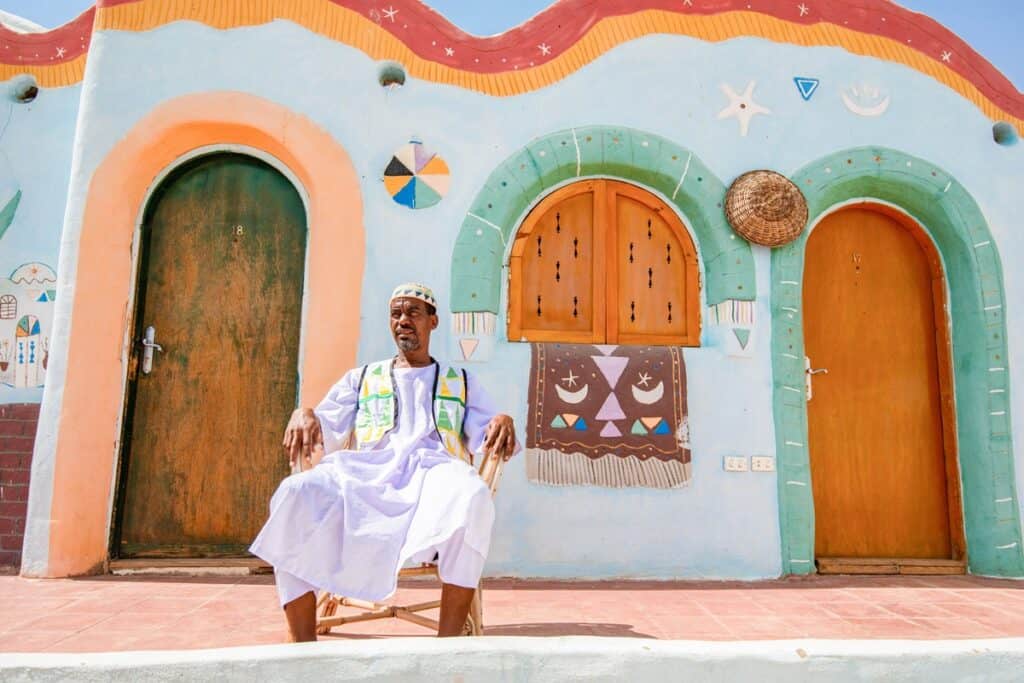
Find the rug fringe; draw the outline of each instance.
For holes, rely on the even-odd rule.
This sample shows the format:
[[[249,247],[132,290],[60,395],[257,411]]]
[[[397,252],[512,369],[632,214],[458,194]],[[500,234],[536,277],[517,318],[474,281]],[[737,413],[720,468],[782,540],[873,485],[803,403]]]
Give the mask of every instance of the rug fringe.
[[[691,474],[691,464],[677,461],[665,461],[654,458],[642,460],[633,455],[622,457],[611,455],[591,458],[581,453],[566,453],[551,449],[526,449],[527,475],[531,482],[560,486],[590,485],[611,488],[639,487],[661,489],[679,488],[688,484]]]

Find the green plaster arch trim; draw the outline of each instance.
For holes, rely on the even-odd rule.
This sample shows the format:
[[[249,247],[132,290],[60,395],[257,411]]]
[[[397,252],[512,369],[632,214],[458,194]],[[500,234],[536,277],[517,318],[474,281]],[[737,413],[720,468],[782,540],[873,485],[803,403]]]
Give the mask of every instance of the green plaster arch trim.
[[[999,255],[983,215],[972,197],[951,175],[927,161],[891,149],[871,147],[843,151],[807,165],[792,178],[807,196],[812,224],[839,205],[861,199],[878,200],[904,210],[927,231],[941,255],[948,285],[959,455],[969,567],[972,573],[1005,576],[1024,576],[1018,501],[1016,492],[1009,412],[1009,391],[1003,281]],[[808,449],[802,318],[802,281],[807,230],[799,239],[772,252],[772,346],[781,533],[784,573],[802,574],[814,572],[814,514]]]
[[[561,131],[536,139],[507,159],[491,174],[469,210],[459,232],[453,252],[451,276],[451,307],[453,312],[499,312],[502,270],[506,249],[527,209],[543,194],[573,178],[610,177],[633,182],[658,191],[679,209],[696,235],[698,251],[704,264],[704,288],[708,306],[730,299],[753,300],[756,294],[754,265],[750,245],[732,231],[721,208],[726,190],[722,182],[690,151],[660,136],[626,128],[594,126]]]

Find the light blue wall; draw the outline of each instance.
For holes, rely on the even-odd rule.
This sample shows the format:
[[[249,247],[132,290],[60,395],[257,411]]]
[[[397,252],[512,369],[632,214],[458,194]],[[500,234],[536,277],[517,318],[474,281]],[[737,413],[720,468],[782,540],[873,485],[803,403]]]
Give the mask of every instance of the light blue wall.
[[[41,90],[37,98],[29,103],[16,102],[11,94],[14,85],[19,81],[17,77],[9,81],[0,81],[0,210],[17,191],[21,193],[13,221],[0,238],[0,295],[13,295],[19,300],[16,319],[0,319],[0,369],[4,361],[3,343],[8,342],[11,356],[7,370],[0,370],[0,404],[40,401],[45,375],[40,362],[30,369],[26,382],[25,369],[17,370],[15,327],[26,314],[39,318],[41,329],[40,344],[50,336],[54,303],[37,301],[40,297],[48,298],[47,291],[55,289],[55,283],[16,283],[9,280],[13,272],[22,264],[41,263],[56,272],[63,223],[79,99],[81,86]],[[47,279],[45,271],[40,269],[39,281]]]
[[[536,92],[504,99],[411,79],[402,88],[387,92],[376,83],[376,64],[363,54],[285,22],[223,32],[186,22],[143,33],[104,32],[93,37],[67,226],[68,234],[78,234],[87,180],[116,142],[156,105],[183,94],[217,90],[245,91],[290,107],[329,131],[350,154],[362,183],[367,246],[360,361],[392,353],[384,315],[386,298],[396,282],[414,279],[432,284],[447,309],[451,249],[466,212],[493,168],[535,137],[554,131],[593,124],[625,126],[660,135],[690,149],[726,184],[743,171],[766,167],[788,174],[837,150],[864,145],[887,146],[927,159],[953,173],[981,205],[1004,260],[1013,385],[1023,379],[1013,342],[1024,337],[1024,317],[1012,307],[1024,285],[1014,264],[1024,253],[1018,222],[1024,178],[1023,147],[1002,148],[991,140],[991,124],[976,107],[934,81],[907,68],[829,48],[802,48],[746,38],[712,45],[683,37],[651,36],[618,47],[560,83]],[[775,473],[724,473],[723,455],[775,455],[769,327],[769,251],[756,246],[757,324],[751,352],[732,356],[720,332],[706,326],[702,348],[685,350],[694,475],[688,488],[668,491],[553,488],[527,483],[521,461],[509,466],[499,500],[499,519],[489,562],[490,574],[519,576],[756,578],[777,576],[781,570]],[[435,207],[414,212],[391,201],[380,179],[393,151],[415,136],[444,157],[452,170],[452,191]],[[499,342],[489,363],[472,365],[521,427],[525,422],[529,346]],[[748,137],[740,137],[737,120],[716,118],[727,103],[721,83],[741,92],[755,80],[754,98],[772,114],[754,117]],[[865,81],[891,93],[890,109],[879,118],[862,118],[845,109],[840,90]],[[802,100],[792,80],[796,75],[821,78],[821,86],[809,101]],[[434,343],[435,352],[450,348],[449,328],[443,324]],[[1021,435],[1023,412],[1013,404],[1013,428]],[[1018,488],[1024,469],[1018,448]]]

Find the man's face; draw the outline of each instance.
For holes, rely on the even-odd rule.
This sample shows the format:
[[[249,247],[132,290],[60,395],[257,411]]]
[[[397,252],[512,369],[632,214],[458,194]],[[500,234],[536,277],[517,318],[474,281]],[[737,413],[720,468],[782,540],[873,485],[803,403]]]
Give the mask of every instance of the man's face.
[[[402,297],[393,300],[390,305],[390,326],[393,337],[399,349],[405,352],[413,351],[429,347],[429,339],[431,331],[437,327],[438,321],[437,316],[428,312],[428,304],[418,299]]]

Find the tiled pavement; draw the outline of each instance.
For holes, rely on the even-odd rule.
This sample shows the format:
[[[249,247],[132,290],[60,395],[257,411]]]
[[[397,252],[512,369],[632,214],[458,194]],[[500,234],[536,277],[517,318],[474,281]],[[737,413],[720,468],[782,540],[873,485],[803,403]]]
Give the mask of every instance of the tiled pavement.
[[[963,577],[816,577],[762,582],[565,582],[494,580],[485,582],[484,611],[487,634],[529,636],[585,635],[668,639],[737,640],[813,638],[836,639],[946,639],[1024,637],[1024,582]],[[206,648],[283,642],[284,624],[270,576],[218,577],[98,577],[70,580],[31,580],[0,575],[0,652],[69,652]],[[394,619],[360,623],[337,629],[329,638],[368,638],[401,635],[431,635],[422,628]],[[404,582],[397,597],[408,602],[434,600],[439,592],[428,583]]]

